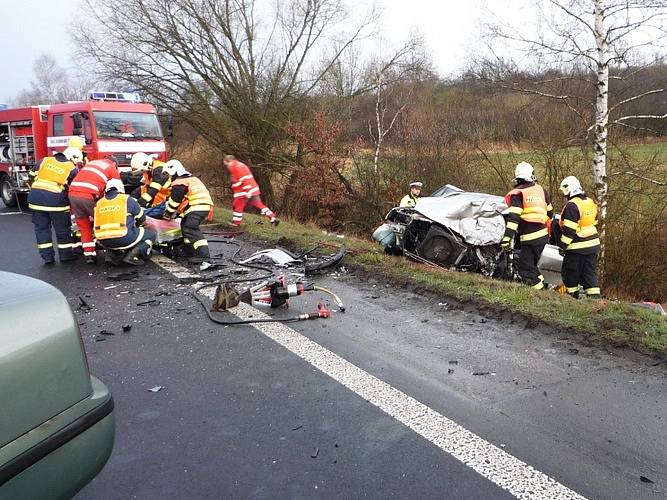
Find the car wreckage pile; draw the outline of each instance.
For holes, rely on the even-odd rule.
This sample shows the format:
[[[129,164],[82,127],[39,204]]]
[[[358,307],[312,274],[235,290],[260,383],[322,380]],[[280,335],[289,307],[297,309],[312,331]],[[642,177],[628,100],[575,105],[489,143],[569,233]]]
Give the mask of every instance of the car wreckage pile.
[[[237,246],[238,250],[230,260],[238,268],[216,273],[217,268],[226,266],[219,263],[210,268],[211,273],[205,273],[196,280],[201,283],[195,289],[194,297],[201,304],[211,321],[226,326],[256,323],[284,322],[286,323],[321,318],[329,318],[333,311],[324,303],[319,303],[316,311],[287,317],[277,317],[240,320],[227,318],[218,314],[231,310],[243,302],[258,308],[283,309],[288,307],[290,298],[300,296],[308,292],[320,292],[330,296],[341,312],[345,312],[345,306],[340,298],[332,291],[316,285],[310,280],[339,266],[347,253],[346,247],[342,246],[335,254],[322,256],[312,256],[319,246],[299,255],[280,247],[258,251],[243,259],[238,258],[243,246],[235,240],[236,233],[222,232],[206,232],[209,242],[219,242]],[[179,220],[164,220],[147,217],[146,224],[157,232],[155,250],[171,257],[179,257],[183,242]],[[216,287],[212,303],[206,303],[198,293],[204,289]],[[209,238],[217,235],[223,239]]]
[[[396,207],[388,213],[383,224],[375,230],[372,237],[382,245],[387,253],[398,255],[402,254],[421,262],[445,268],[481,273],[494,278],[510,280],[519,279],[512,252],[501,252],[500,243],[505,230],[505,217],[508,213],[508,207],[502,197],[481,193],[466,192],[452,185],[446,185],[427,197],[420,198],[414,208]],[[557,246],[549,244],[545,249],[539,264],[541,269],[559,273],[562,262]]]

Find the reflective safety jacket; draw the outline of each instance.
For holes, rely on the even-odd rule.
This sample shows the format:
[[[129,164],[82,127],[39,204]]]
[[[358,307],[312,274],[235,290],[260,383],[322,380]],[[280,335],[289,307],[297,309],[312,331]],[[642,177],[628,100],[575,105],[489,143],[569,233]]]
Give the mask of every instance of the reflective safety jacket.
[[[171,193],[171,178],[163,167],[165,163],[157,160],[153,162],[153,167],[150,171],[144,172],[144,177],[143,184],[141,188],[141,196],[138,203],[143,207],[158,205],[166,202]]]
[[[127,220],[127,203],[129,195],[123,194],[119,194],[112,198],[103,198],[98,201],[95,207],[94,214],[94,225],[95,237],[99,240],[114,238],[120,238],[126,236],[128,232]]]
[[[189,176],[177,177],[172,182],[172,189],[170,197],[167,203],[166,214],[172,215],[176,212],[182,215],[197,211],[200,212],[209,212],[214,205],[212,199],[208,190],[201,180],[194,176],[188,175]]]
[[[66,190],[70,175],[76,167],[71,161],[67,161],[63,162],[53,157],[45,157],[42,161],[36,174],[35,179],[31,187],[34,189],[40,189],[55,193],[60,193]]]
[[[113,162],[106,160],[94,160],[89,162],[77,173],[69,187],[69,192],[70,196],[92,196],[96,199],[101,198],[104,194],[106,183],[111,179],[120,179],[120,175],[117,168]]]
[[[234,198],[243,197],[249,198],[255,196],[260,196],[260,189],[249,167],[245,164],[237,160],[233,160],[227,167],[231,178],[231,185]]]
[[[505,200],[509,210],[506,224],[505,237],[513,238],[518,233],[522,245],[539,245],[546,244],[548,240],[548,220],[553,217],[553,208],[545,191],[541,186],[533,182],[525,182],[518,185],[506,195]]]
[[[28,195],[28,203],[31,210],[44,211],[68,211],[70,207],[67,192],[68,184],[72,181],[79,169],[61,153],[57,153],[54,157],[46,157],[36,164],[29,173],[31,189]]]
[[[401,207],[414,208],[416,205],[418,198],[409,193],[401,199],[399,206]]]
[[[587,254],[597,252],[600,246],[600,242],[596,226],[598,222],[597,218],[598,212],[598,207],[594,201],[584,195],[576,195],[570,199],[563,209],[559,223],[562,230],[561,238],[558,245],[567,252]]]
[[[139,227],[145,222],[144,211],[133,198],[128,195],[112,190],[96,203],[94,215],[94,227],[95,237],[103,243],[106,247],[118,249],[131,248],[143,235],[143,228]]]

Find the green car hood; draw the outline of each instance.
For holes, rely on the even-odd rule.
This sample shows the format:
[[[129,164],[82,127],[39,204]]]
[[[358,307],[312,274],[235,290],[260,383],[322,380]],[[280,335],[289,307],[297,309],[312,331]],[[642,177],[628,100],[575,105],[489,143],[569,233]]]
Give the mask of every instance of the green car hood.
[[[92,392],[86,359],[81,342],[78,325],[64,296],[56,288],[41,281],[12,273],[0,272],[0,448],[85,398]]]

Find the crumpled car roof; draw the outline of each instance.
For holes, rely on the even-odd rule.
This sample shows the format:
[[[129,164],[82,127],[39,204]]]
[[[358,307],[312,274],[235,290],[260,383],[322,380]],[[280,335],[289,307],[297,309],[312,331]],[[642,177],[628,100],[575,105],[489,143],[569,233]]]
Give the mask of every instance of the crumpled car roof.
[[[502,213],[508,209],[503,197],[481,193],[474,193],[452,190],[439,197],[427,197],[419,198],[415,208],[418,213],[427,218],[448,228],[461,235],[466,242],[472,245],[481,246],[500,243],[505,230],[505,222]]]

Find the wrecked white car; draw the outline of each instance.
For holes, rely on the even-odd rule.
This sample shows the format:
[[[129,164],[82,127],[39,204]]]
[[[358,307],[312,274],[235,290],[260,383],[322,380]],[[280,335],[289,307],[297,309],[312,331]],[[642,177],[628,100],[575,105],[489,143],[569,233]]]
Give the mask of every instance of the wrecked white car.
[[[501,252],[500,244],[505,228],[505,217],[509,210],[502,197],[481,193],[466,192],[454,186],[446,185],[427,197],[420,198],[415,208],[394,207],[387,215],[385,223],[374,231],[373,238],[381,244],[388,253],[402,254],[419,261],[442,267],[475,272],[502,279],[516,279],[516,271],[512,252]],[[559,273],[562,260],[555,245],[547,245],[539,264],[540,269]]]

